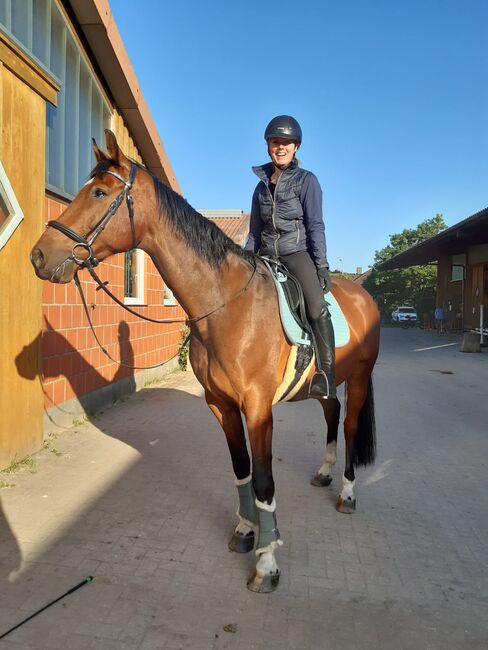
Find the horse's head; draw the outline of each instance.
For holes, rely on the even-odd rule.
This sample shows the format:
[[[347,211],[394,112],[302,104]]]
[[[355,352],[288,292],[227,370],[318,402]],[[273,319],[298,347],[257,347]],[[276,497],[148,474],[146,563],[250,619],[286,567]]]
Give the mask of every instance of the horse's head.
[[[48,227],[31,251],[31,261],[39,278],[58,283],[65,283],[72,280],[75,270],[80,266],[94,266],[113,253],[125,251],[135,247],[138,243],[132,205],[132,187],[137,168],[120,150],[115,136],[111,131],[105,130],[107,153],[98,148],[94,140],[93,147],[97,164],[93,171],[89,180],[82,188],[57,221],[48,221]]]

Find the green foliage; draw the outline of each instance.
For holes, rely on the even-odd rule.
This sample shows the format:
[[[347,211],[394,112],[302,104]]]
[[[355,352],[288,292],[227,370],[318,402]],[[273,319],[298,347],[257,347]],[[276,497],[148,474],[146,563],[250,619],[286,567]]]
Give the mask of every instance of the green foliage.
[[[333,277],[338,277],[346,279],[354,279],[355,275],[355,274],[339,271],[341,270],[335,270],[330,272]]]
[[[189,343],[187,342],[186,344],[181,346],[179,353],[178,360],[179,366],[181,370],[185,371],[187,370],[189,350]],[[188,335],[190,331],[188,327],[184,326],[181,330],[181,338],[182,344]]]
[[[382,314],[388,319],[394,308],[399,305],[407,305],[415,307],[420,318],[425,314],[429,314],[435,309],[435,300],[437,269],[432,265],[426,265],[388,271],[373,271],[365,281],[363,286],[374,298]],[[432,218],[421,222],[416,228],[403,230],[401,233],[390,235],[390,244],[384,248],[375,252],[374,264],[379,264],[437,234],[447,227],[441,214],[437,214]]]
[[[28,456],[22,460],[14,462],[7,468],[2,471],[3,474],[12,474],[20,472],[23,469],[28,469],[30,473],[35,473],[37,470],[36,466],[36,462],[33,457]]]

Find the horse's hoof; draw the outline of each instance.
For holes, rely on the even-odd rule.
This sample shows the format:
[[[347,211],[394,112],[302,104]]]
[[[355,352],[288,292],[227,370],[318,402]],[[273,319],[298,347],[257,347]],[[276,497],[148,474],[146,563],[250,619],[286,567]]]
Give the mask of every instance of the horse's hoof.
[[[349,498],[343,499],[339,495],[336,505],[336,510],[341,513],[351,514],[355,511],[356,507],[356,499]]]
[[[332,481],[332,476],[330,475],[324,475],[317,472],[311,481],[311,485],[319,487],[324,487],[329,485]]]
[[[279,583],[280,572],[278,569],[275,573],[271,574],[267,574],[263,576],[259,576],[256,572],[252,575],[247,584],[248,589],[253,592],[258,593],[269,593],[275,591]]]
[[[242,534],[234,533],[229,541],[228,546],[231,551],[239,553],[246,553],[251,551],[254,547],[254,539],[255,541],[254,531],[250,531],[247,535]]]

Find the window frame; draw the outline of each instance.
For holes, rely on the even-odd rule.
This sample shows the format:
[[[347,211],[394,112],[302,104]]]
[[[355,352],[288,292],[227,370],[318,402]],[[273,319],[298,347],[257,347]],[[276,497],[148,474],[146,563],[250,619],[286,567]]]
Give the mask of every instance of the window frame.
[[[125,279],[124,282],[124,304],[129,305],[145,305],[145,257],[144,252],[140,249],[137,248],[127,252],[135,252],[137,260],[136,263],[137,268],[135,285],[136,287],[136,296],[125,296]],[[124,273],[125,275],[126,257],[126,253],[124,253]]]
[[[0,228],[0,250],[6,245],[19,225],[24,220],[24,215],[3,165],[0,160],[0,182],[2,189],[2,194],[10,211],[7,220]]]

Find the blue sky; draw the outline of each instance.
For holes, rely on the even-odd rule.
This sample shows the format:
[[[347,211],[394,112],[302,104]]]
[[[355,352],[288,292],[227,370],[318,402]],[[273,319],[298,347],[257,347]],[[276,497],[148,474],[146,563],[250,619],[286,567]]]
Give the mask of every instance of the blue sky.
[[[250,209],[251,196],[257,180],[249,168],[268,161],[263,135],[266,124],[275,114],[291,114],[300,121],[304,134],[300,157],[303,167],[316,173],[324,192],[324,210],[330,266],[350,271],[372,264],[374,251],[387,245],[389,236],[441,212],[449,226],[488,206],[488,2],[484,0],[382,0],[222,1],[110,0],[112,11],[143,92],[185,197],[196,209]]]

